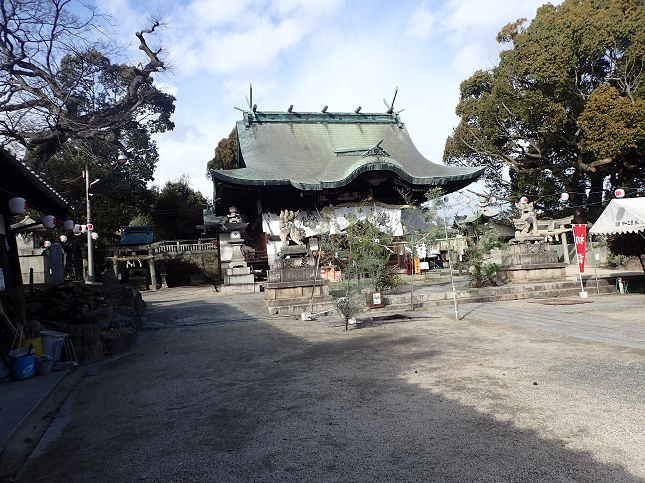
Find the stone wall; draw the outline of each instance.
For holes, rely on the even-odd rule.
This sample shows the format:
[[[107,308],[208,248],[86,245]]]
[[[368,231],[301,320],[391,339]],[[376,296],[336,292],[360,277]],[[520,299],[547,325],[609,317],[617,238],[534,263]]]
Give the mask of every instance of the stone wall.
[[[218,262],[218,250],[192,250],[194,251],[171,252],[163,253],[163,259],[178,259],[194,263],[198,266],[203,269],[208,280],[215,282],[221,282],[221,277]]]

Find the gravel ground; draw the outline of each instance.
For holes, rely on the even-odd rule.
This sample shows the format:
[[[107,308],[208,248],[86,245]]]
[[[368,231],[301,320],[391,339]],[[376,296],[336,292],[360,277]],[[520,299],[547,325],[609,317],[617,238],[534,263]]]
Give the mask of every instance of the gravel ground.
[[[261,295],[226,297],[198,289],[146,295],[149,300],[148,327],[154,327],[134,354],[104,367],[95,377],[88,377],[69,412],[70,420],[59,438],[26,465],[16,482],[274,482],[645,482],[645,391],[643,387],[645,351],[631,349],[485,321],[459,320],[438,312],[424,311],[425,318],[377,323],[348,331],[314,322],[267,317],[259,303]]]

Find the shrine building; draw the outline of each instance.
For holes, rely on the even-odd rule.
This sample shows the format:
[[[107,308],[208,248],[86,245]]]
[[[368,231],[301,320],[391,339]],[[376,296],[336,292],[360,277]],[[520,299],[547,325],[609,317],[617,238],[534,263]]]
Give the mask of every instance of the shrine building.
[[[211,170],[214,188],[214,211],[211,218],[217,221],[227,214],[233,205],[248,224],[245,244],[252,247],[259,258],[270,260],[279,249],[278,217],[282,210],[300,211],[295,225],[305,228],[307,237],[314,235],[316,222],[324,212],[341,217],[354,208],[371,208],[371,217],[375,216],[396,235],[404,235],[404,229],[401,225],[401,207],[407,203],[400,191],[406,192],[417,202],[425,201],[425,195],[431,188],[440,187],[447,193],[461,189],[478,179],[484,173],[484,167],[456,167],[432,163],[418,151],[398,113],[389,110],[385,113],[339,112],[328,112],[325,107],[322,112],[296,112],[291,108],[286,112],[261,112],[256,109],[243,110],[243,119],[236,123],[238,168],[227,170]],[[222,246],[222,258],[226,252]]]

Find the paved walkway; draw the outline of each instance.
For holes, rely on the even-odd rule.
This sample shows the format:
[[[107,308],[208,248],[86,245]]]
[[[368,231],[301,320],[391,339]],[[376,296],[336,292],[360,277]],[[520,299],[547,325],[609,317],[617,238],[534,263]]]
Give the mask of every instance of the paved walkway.
[[[460,317],[464,319],[479,319],[601,342],[609,343],[630,348],[645,349],[645,295],[608,295],[599,297],[592,297],[585,303],[566,305],[544,305],[542,301],[516,301],[484,303],[459,304]],[[442,306],[434,308],[437,312],[454,313],[454,306]],[[575,299],[564,299],[574,303],[580,301]]]

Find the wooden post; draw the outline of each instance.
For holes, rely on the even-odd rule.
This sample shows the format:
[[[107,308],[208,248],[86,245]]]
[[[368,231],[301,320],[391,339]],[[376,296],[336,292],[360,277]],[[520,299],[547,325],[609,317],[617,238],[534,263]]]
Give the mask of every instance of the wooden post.
[[[149,262],[149,267],[151,279],[151,290],[156,291],[157,289],[157,280],[154,259],[154,248],[151,248],[147,250],[150,257]]]

